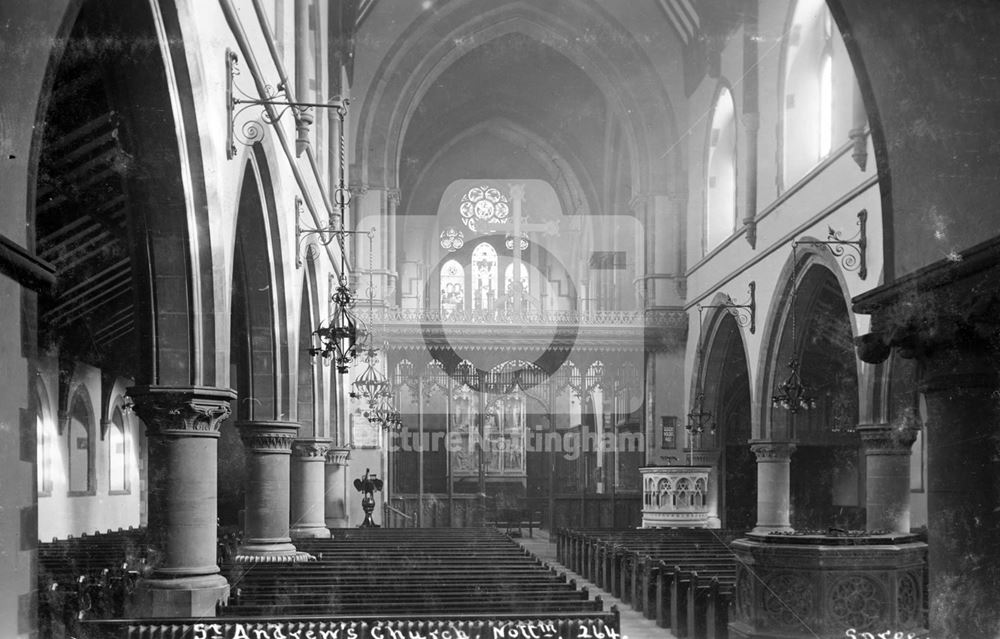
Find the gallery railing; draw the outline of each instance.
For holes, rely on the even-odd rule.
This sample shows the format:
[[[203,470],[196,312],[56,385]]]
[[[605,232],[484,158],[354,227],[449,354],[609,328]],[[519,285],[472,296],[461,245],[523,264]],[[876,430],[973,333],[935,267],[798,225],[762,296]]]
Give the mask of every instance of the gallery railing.
[[[643,326],[647,321],[647,314],[641,310],[584,311],[567,310],[525,311],[518,312],[504,309],[458,310],[381,308],[373,311],[372,321],[377,324],[403,323],[407,324],[422,323],[522,325],[531,324],[553,325],[566,324],[601,326]]]

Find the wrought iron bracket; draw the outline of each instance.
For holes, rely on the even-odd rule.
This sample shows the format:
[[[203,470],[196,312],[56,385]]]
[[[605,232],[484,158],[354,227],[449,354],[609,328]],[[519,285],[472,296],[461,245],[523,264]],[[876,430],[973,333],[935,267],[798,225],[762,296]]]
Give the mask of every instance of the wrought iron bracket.
[[[374,238],[376,231],[375,226],[366,231],[360,231],[337,228],[338,216],[332,216],[327,225],[322,227],[302,227],[300,220],[300,213],[302,212],[303,202],[301,198],[296,195],[295,202],[296,263],[296,267],[301,268],[303,259],[302,248],[304,238],[311,235],[319,235],[319,241],[323,246],[327,246],[336,238],[341,239],[349,235],[367,235],[370,240]],[[345,250],[342,243],[341,251]],[[315,245],[309,245],[311,249]],[[349,200],[349,193],[346,194]]]
[[[867,263],[866,259],[867,239],[866,229],[867,225],[867,210],[863,209],[857,214],[859,231],[852,239],[846,240],[842,239],[842,233],[828,226],[828,239],[824,241],[818,240],[798,240],[793,243],[793,247],[799,245],[825,245],[846,271],[857,271],[859,278],[865,280],[867,276]],[[853,252],[848,252],[850,248]]]
[[[236,85],[236,78],[240,73],[237,54],[230,49],[226,49],[226,61],[227,159],[233,159],[236,155],[236,142],[249,146],[259,141],[264,136],[266,125],[276,126],[286,112],[292,111],[296,124],[296,141],[297,155],[308,145],[308,137],[309,127],[313,121],[312,110],[318,108],[330,108],[336,110],[342,122],[346,114],[349,100],[336,98],[327,103],[292,101],[288,99],[288,93],[284,81],[275,86],[268,84],[263,87],[263,97],[255,97],[247,93]],[[254,107],[262,107],[259,118],[247,120],[241,126],[237,126],[236,121],[243,112]]]
[[[749,328],[751,334],[755,334],[756,324],[756,303],[755,294],[756,282],[752,280],[749,284],[749,300],[743,304],[737,304],[730,295],[726,295],[726,303],[713,305],[698,305],[699,310],[710,308],[724,308],[735,318],[738,324]]]

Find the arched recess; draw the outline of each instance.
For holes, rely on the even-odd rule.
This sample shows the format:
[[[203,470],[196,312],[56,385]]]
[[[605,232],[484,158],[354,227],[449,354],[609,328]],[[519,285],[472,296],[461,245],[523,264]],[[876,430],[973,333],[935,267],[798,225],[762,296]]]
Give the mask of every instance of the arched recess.
[[[297,408],[296,418],[301,425],[299,437],[321,437],[325,431],[322,416],[323,412],[319,403],[323,395],[323,376],[319,361],[309,353],[313,345],[312,332],[322,320],[316,281],[316,268],[314,254],[310,252],[306,265],[305,274],[303,278],[300,307],[297,358],[297,386],[296,390]]]
[[[702,391],[704,395],[704,409],[711,413],[716,433],[712,436],[704,432],[705,441],[719,447],[718,481],[718,512],[724,528],[749,530],[756,524],[756,459],[750,449],[752,408],[746,346],[737,321],[728,311],[718,309],[710,316],[706,327],[704,359],[696,373],[702,375]]]
[[[67,451],[67,467],[66,471],[68,495],[73,496],[94,495],[96,491],[96,449],[98,438],[96,416],[90,396],[85,386],[79,385],[71,394],[66,429]]]
[[[280,419],[288,419],[291,401],[297,399],[289,393],[290,378],[281,252],[278,250],[274,219],[276,215],[269,172],[261,148],[257,144],[248,158],[240,188],[234,241],[230,315],[230,383],[238,393],[231,417],[221,427],[218,468],[220,521],[232,525],[243,502],[245,468],[243,446],[234,424],[238,421]]]
[[[429,21],[417,20],[405,33],[377,71],[361,111],[356,155],[359,159],[361,181],[398,186],[404,134],[425,93],[448,67],[474,48],[511,33],[521,33],[563,54],[588,74],[600,90],[616,120],[622,123],[634,192],[648,192],[652,186],[671,185],[680,173],[681,156],[676,152],[668,163],[656,160],[678,136],[672,110],[655,68],[632,37],[598,6],[559,0],[541,6],[516,1],[499,6],[487,0],[438,7],[433,18],[434,37],[428,37]],[[589,39],[576,37],[585,32],[601,33],[604,37]]]
[[[63,46],[54,46],[37,112],[37,124],[32,142],[28,224],[34,227],[37,254],[56,264],[58,286],[52,295],[39,298],[39,337],[42,347],[60,350],[63,360],[80,360],[145,384],[210,384],[215,383],[211,248],[196,238],[207,236],[207,208],[198,147],[199,141],[185,60],[176,54],[184,49],[175,7],[171,1],[137,5],[126,0],[73,2],[66,15]]]
[[[762,407],[767,438],[777,441],[793,441],[797,445],[791,464],[791,525],[798,529],[824,529],[830,526],[858,529],[864,527],[864,465],[857,428],[859,417],[859,365],[854,348],[855,329],[843,280],[826,251],[814,252],[803,247],[797,247],[798,262],[792,270],[796,277],[784,278],[787,283],[772,311],[774,322],[769,321],[766,334],[773,335],[770,349],[762,363],[765,367]],[[797,360],[802,383],[815,404],[814,408],[800,408],[794,413],[785,408],[772,406],[770,399],[790,373],[788,364],[793,358]]]

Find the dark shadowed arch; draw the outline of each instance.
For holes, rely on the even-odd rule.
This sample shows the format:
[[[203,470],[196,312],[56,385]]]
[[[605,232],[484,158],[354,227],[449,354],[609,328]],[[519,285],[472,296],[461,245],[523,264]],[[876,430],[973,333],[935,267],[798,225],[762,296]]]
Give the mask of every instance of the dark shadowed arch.
[[[704,341],[704,361],[699,363],[695,373],[701,375],[705,409],[712,413],[712,422],[716,430],[714,437],[704,432],[702,441],[719,448],[719,513],[723,527],[748,530],[756,523],[756,460],[750,449],[751,431],[751,398],[746,346],[738,323],[729,312],[719,309],[712,313],[706,323]]]
[[[44,347],[57,347],[66,355],[133,378],[140,384],[214,384],[214,315],[211,297],[213,268],[208,244],[193,241],[192,227],[207,228],[207,213],[195,122],[186,61],[178,53],[184,50],[172,1],[157,3],[151,12],[149,4],[113,0],[72,3],[64,18],[62,46],[53,47],[38,108],[30,162],[28,225],[35,229],[33,241],[40,256],[56,264],[58,285],[53,295],[40,298],[40,340]]]

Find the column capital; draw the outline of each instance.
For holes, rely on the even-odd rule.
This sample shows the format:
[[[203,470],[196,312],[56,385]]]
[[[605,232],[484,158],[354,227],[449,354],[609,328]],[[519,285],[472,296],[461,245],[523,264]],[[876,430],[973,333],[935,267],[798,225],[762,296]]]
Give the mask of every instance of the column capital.
[[[292,454],[296,459],[309,460],[325,460],[332,444],[332,440],[328,438],[301,438],[294,441],[291,448]]]
[[[277,421],[247,421],[237,423],[236,427],[245,446],[249,452],[263,453],[290,454],[300,426],[297,422]]]
[[[209,437],[218,438],[220,423],[231,415],[230,402],[236,398],[236,392],[230,389],[199,386],[180,387],[172,386],[132,386],[126,392],[133,402],[133,409],[145,423],[149,436],[178,437]]]
[[[400,189],[396,188],[389,188],[386,192],[387,201],[394,206],[398,206],[401,200],[401,194]]]
[[[858,426],[857,430],[861,436],[864,453],[868,455],[894,455],[909,456],[911,452],[911,446],[915,442],[918,430],[908,426],[899,427],[886,423],[862,424]]]
[[[792,442],[756,442],[751,444],[751,450],[756,456],[758,463],[777,462],[786,462],[790,460],[791,454],[796,450],[796,444]]]
[[[351,449],[344,447],[331,447],[326,454],[326,462],[328,465],[339,466],[347,466],[350,458]]]
[[[349,186],[348,189],[352,196],[357,197],[362,197],[368,192],[370,188],[368,184],[356,183]]]

